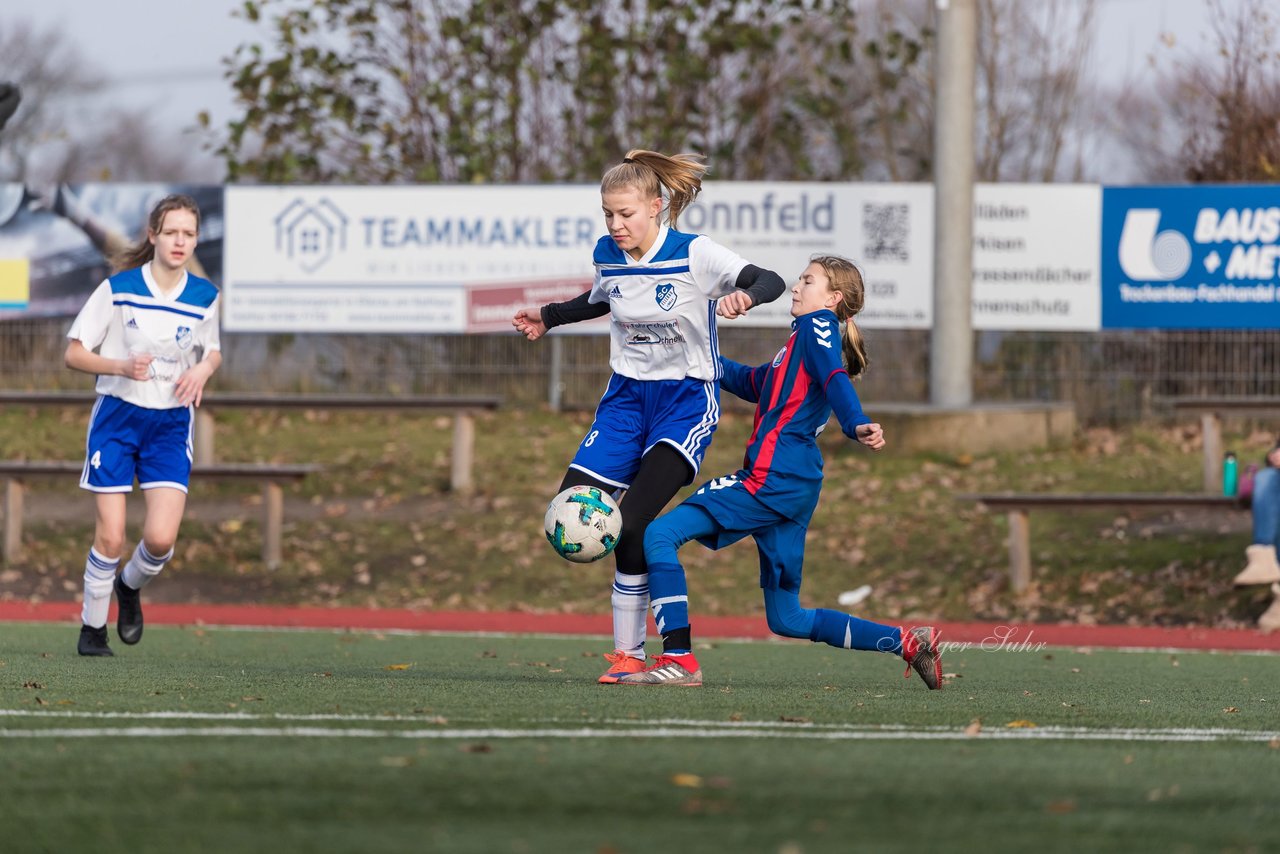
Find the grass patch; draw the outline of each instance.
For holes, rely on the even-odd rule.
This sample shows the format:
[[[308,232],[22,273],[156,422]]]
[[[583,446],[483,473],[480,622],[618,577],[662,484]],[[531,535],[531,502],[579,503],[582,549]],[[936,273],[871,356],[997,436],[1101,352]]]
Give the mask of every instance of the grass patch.
[[[476,492],[464,498],[448,493],[451,419],[411,413],[235,411],[219,414],[217,444],[222,460],[324,464],[326,471],[288,490],[283,566],[271,573],[261,564],[260,497],[252,485],[195,483],[174,562],[148,594],[155,601],[253,601],[565,612],[606,610],[612,562],[582,567],[559,560],[542,540],[541,515],[589,421],[589,415],[513,409],[478,416]],[[1231,590],[1248,538],[1248,514],[1146,511],[1128,516],[1113,510],[1032,513],[1033,586],[1021,597],[1006,588],[1005,518],[956,499],[956,494],[1011,489],[1035,491],[1197,491],[1200,477],[1200,449],[1195,429],[1142,426],[1122,431],[1088,430],[1067,446],[1040,451],[982,455],[867,453],[830,431],[823,437],[828,482],[808,537],[804,593],[807,604],[833,606],[838,593],[866,583],[875,587],[863,613],[874,619],[1012,619],[1249,626],[1270,600],[1266,590]],[[26,562],[0,575],[0,597],[75,598],[92,524],[92,499],[70,483],[35,482],[36,495],[65,497],[70,516],[47,522],[30,513],[25,536]],[[691,545],[684,550],[695,614],[761,614],[755,550],[745,542],[718,554]],[[15,457],[76,459],[82,447],[87,412],[8,408],[0,413],[0,441]],[[749,414],[726,412],[698,482],[736,469],[751,425]],[[1245,461],[1261,458],[1273,436],[1260,432],[1227,435],[1227,444]]]
[[[86,660],[74,655],[75,626],[0,625],[0,810],[9,850],[252,851],[639,851],[653,847],[639,823],[652,816],[688,850],[763,852],[875,850],[1271,850],[1280,845],[1271,796],[1280,782],[1280,741],[1274,739],[1280,656],[956,649],[945,656],[947,690],[929,693],[890,656],[779,642],[705,644],[697,651],[709,680],[702,689],[646,689],[597,686],[600,640],[150,627],[141,647],[118,647],[114,660]],[[1183,742],[1172,730],[1220,733],[1223,741]],[[631,805],[632,821],[619,821],[619,798]]]

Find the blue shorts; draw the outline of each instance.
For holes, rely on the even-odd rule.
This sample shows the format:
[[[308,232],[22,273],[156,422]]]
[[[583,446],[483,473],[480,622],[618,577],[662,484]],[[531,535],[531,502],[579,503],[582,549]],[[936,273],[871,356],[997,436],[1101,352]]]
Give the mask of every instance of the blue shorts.
[[[140,407],[111,396],[100,396],[92,410],[86,445],[86,459],[80,483],[83,489],[103,493],[132,491],[135,476],[142,490],[167,486],[187,493],[192,462],[192,415],[189,407],[156,410]]]
[[[701,544],[713,550],[721,549],[751,535],[756,542],[760,565],[760,587],[798,593],[801,585],[807,525],[802,524],[771,508],[748,492],[735,474],[713,480],[704,485],[683,503],[700,507],[714,519],[720,529],[717,533],[697,539]]]
[[[669,444],[690,462],[690,483],[697,472],[717,426],[719,414],[719,383],[692,379],[641,381],[613,374],[597,408],[594,421],[569,465],[615,487],[628,488],[637,472],[643,455],[660,442]]]

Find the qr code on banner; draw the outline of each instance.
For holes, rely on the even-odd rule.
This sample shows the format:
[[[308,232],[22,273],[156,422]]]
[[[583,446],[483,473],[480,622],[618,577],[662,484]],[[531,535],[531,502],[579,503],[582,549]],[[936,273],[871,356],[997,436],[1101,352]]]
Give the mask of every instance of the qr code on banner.
[[[883,261],[887,260],[905,262],[909,260],[908,245],[910,234],[909,207],[906,203],[892,203],[886,204],[864,203],[862,220],[863,244],[863,258],[868,262]]]

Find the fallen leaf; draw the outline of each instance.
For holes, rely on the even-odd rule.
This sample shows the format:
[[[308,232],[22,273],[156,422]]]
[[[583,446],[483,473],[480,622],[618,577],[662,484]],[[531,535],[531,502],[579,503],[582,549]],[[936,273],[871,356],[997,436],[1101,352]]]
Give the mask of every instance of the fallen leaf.
[[[811,723],[810,719],[803,717],[781,715],[779,720],[783,722],[802,723]]]
[[[380,764],[386,767],[408,767],[414,763],[412,757],[406,756],[387,756],[380,759]]]
[[[34,689],[42,689],[45,687],[42,683],[35,681],[25,681],[22,686],[23,688]]]
[[[383,669],[390,671],[402,671],[410,669],[413,664],[405,663],[400,664],[394,664],[388,665]]]
[[[1230,714],[1237,713],[1241,710],[1238,707],[1230,706],[1223,709],[1223,712]]]
[[[703,784],[702,778],[698,775],[687,773],[676,773],[671,778],[672,784],[678,787],[691,788],[701,788]]]
[[[1070,798],[1064,800],[1048,802],[1045,808],[1046,812],[1053,814],[1066,814],[1075,812],[1077,808],[1076,802]]]
[[[967,725],[963,731],[964,735],[971,737],[979,735],[982,730],[982,724],[980,719],[974,718],[969,725]]]
[[[492,746],[486,743],[476,743],[474,744],[463,745],[459,748],[462,752],[483,754],[492,752],[493,750]]]
[[[1280,738],[1272,738],[1268,743],[1268,747],[1272,749],[1280,749]]]
[[[1019,719],[1006,723],[1006,728],[1036,728],[1038,725],[1032,721]]]

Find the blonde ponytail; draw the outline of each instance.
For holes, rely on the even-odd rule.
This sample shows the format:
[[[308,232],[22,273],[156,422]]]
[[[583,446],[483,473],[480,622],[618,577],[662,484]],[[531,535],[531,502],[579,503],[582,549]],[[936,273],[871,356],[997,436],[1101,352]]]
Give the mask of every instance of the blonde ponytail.
[[[703,175],[708,171],[701,155],[690,153],[671,155],[640,149],[629,150],[621,163],[609,169],[601,180],[601,194],[627,188],[636,189],[642,197],[647,199],[660,198],[666,190],[668,224],[675,229],[680,214],[693,202],[701,191]]]

